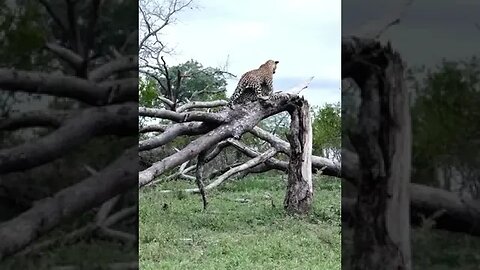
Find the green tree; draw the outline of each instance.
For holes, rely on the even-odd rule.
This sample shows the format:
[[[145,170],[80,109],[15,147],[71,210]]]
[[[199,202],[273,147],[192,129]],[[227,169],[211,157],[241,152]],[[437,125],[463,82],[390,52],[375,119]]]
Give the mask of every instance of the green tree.
[[[478,139],[480,135],[480,89],[480,61],[476,56],[468,60],[455,62],[444,61],[434,69],[426,72],[423,81],[411,76],[416,94],[412,110],[414,167],[414,179],[419,182],[431,184],[436,182],[436,174],[441,169],[447,182],[451,177],[450,173],[460,173],[465,182],[466,186],[478,192],[478,180],[474,180],[480,177],[478,153],[480,149],[480,143]]]
[[[313,109],[313,154],[323,156],[329,158],[340,159],[341,141],[341,110],[340,103],[335,104],[327,104],[322,107]]]
[[[164,71],[151,74],[151,76],[146,76],[141,79],[139,88],[140,104],[147,107],[160,106],[161,103],[160,96],[168,98],[178,105],[190,101],[206,101],[222,99],[226,99],[226,73],[217,68],[205,67],[197,61],[191,60],[173,67],[167,68],[167,72]]]

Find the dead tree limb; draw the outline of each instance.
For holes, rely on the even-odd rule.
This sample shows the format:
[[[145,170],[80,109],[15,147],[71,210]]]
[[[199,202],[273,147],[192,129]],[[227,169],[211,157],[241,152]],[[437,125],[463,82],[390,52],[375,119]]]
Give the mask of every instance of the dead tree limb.
[[[227,103],[227,101],[223,100],[216,100],[214,101],[203,101],[205,102],[198,101],[190,102],[181,106],[179,106],[176,110],[176,112],[180,113],[194,108],[212,108],[216,107],[225,106]]]
[[[203,134],[211,130],[213,128],[208,125],[204,123],[200,122],[192,122],[188,123],[179,123],[172,125],[166,129],[163,133],[155,137],[144,140],[139,143],[139,151],[144,151],[153,149],[164,145],[172,141],[179,136],[186,135],[196,135]]]
[[[0,68],[0,88],[6,91],[20,92],[24,92],[36,94],[45,94],[60,97],[67,97],[82,101],[95,106],[108,104],[107,103],[112,91],[116,91],[116,102],[134,101],[138,101],[138,90],[135,83],[135,88],[130,85],[124,85],[125,81],[113,82],[108,82],[104,84],[99,84],[74,76],[27,71],[19,71],[12,69]]]
[[[168,110],[139,107],[139,114],[140,116],[161,118],[171,120],[177,122],[182,122],[201,121],[213,123],[221,123],[225,121],[226,117],[226,113],[212,113],[196,111],[182,113],[178,113],[174,111]]]
[[[139,132],[140,133],[157,132],[163,132],[170,126],[166,125],[157,124],[155,125],[151,125],[143,127],[140,127]]]
[[[105,134],[132,134],[138,130],[138,127],[135,120],[137,117],[137,103],[120,105],[114,105],[101,108],[88,108],[82,111],[65,123],[52,133],[35,141],[26,143],[12,148],[0,150],[0,173],[6,173],[31,168],[51,161],[65,154],[76,146],[80,145],[95,136]]]
[[[82,64],[83,60],[83,58],[79,55],[73,51],[69,49],[54,43],[48,43],[44,46],[47,48],[51,51],[57,55],[63,60],[70,64],[75,70],[80,68]]]
[[[264,130],[259,127],[256,127],[249,131],[249,132],[258,137],[270,143],[274,147],[281,152],[289,155],[291,151],[289,143],[270,133]],[[323,157],[316,156],[312,156],[312,165],[317,169],[325,167],[325,169],[322,173],[326,175],[339,177],[341,173],[341,164],[328,159]]]
[[[79,183],[62,190],[50,198],[43,199],[37,203],[30,209],[11,220],[5,222],[0,225],[0,260],[7,256],[20,250],[36,239],[52,229],[65,219],[73,217],[93,207],[98,205],[119,194],[135,187],[138,170],[137,151],[136,147],[128,150],[118,159],[96,175],[90,177]]]
[[[62,111],[56,111],[52,110],[50,111],[35,111],[20,113],[12,114],[4,118],[0,118],[0,130],[6,131],[11,130],[15,130],[23,128],[32,127],[51,127],[56,128],[62,125],[62,123],[73,113]]]
[[[227,171],[205,187],[205,190],[210,190],[222,184],[226,180],[230,177],[235,174],[256,166],[262,163],[266,160],[274,156],[277,152],[276,148],[271,148],[265,152],[257,157],[254,158],[238,166],[232,168]],[[184,192],[189,193],[198,193],[201,191],[197,188],[193,188],[191,189],[185,189]],[[163,190],[159,192],[166,193],[173,192],[171,190]]]
[[[138,60],[137,56],[123,56],[107,63],[93,70],[89,74],[89,80],[97,82],[105,79],[112,75],[112,74],[124,71],[134,70],[138,70]]]
[[[209,149],[219,142],[230,137],[238,137],[245,132],[251,129],[259,123],[262,119],[285,110],[290,106],[294,106],[293,104],[298,97],[292,97],[288,95],[278,95],[276,98],[266,102],[253,102],[243,107],[233,110],[227,109],[220,113],[225,116],[225,123],[207,133],[203,136],[193,141],[180,151],[160,161],[155,163],[149,168],[139,173],[139,186],[143,186],[152,181],[156,177],[162,174],[167,170],[179,165],[186,161],[195,157],[202,151]]]

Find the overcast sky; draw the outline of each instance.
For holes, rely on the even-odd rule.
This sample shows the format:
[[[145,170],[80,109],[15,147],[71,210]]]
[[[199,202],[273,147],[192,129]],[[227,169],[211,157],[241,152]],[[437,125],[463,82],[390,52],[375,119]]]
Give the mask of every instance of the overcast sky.
[[[399,51],[403,59],[409,66],[424,65],[431,67],[441,62],[442,58],[449,60],[461,60],[475,55],[480,55],[480,31],[474,24],[480,22],[480,1],[470,0],[413,0],[412,5],[408,8],[400,24],[392,27],[383,35],[382,40],[390,40],[393,48]],[[377,19],[400,3],[406,1],[362,0],[342,0],[342,26],[344,33],[355,33],[359,26],[364,25],[367,21]]]
[[[188,10],[178,15],[178,21],[164,32],[164,38],[170,46],[175,48],[175,55],[168,57],[170,65],[181,63],[193,58],[205,66],[219,67],[225,65],[228,58],[228,71],[236,75],[237,79],[233,79],[228,82],[227,93],[231,94],[236,86],[239,77],[246,71],[256,68],[267,60],[272,59],[280,61],[274,79],[274,87],[276,91],[289,89],[303,82],[312,76],[316,77],[308,89],[304,90],[304,95],[313,105],[340,102],[341,5],[340,1],[298,0],[255,0],[233,1],[195,0],[198,9]]]

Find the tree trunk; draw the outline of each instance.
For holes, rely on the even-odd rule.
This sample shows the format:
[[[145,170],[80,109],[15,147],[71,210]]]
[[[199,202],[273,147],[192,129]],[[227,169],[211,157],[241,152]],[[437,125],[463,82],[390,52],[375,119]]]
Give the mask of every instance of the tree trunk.
[[[342,78],[351,78],[358,87],[351,87],[344,91],[344,108],[346,123],[343,135],[358,154],[360,171],[357,177],[357,201],[355,212],[353,255],[351,263],[352,269],[411,269],[410,231],[409,208],[410,201],[408,187],[410,179],[411,146],[409,103],[408,93],[403,82],[403,68],[400,56],[392,51],[389,45],[385,48],[376,42],[354,39],[343,42]]]
[[[295,108],[291,113],[291,132],[288,137],[291,145],[291,150],[290,159],[288,167],[288,183],[287,192],[284,203],[285,210],[291,214],[306,214],[310,211],[313,198],[312,171],[311,167],[312,139],[312,127],[308,101],[300,99]]]

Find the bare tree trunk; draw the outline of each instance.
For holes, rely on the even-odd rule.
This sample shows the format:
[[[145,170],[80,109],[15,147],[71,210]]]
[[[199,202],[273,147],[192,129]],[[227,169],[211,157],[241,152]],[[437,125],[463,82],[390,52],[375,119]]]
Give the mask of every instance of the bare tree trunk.
[[[377,42],[354,39],[344,42],[342,50],[346,52],[343,56],[342,78],[351,78],[358,87],[352,87],[344,92],[344,99],[349,99],[346,105],[348,124],[345,128],[346,136],[357,153],[360,170],[356,180],[358,193],[355,211],[354,244],[353,257],[351,263],[352,269],[411,269],[409,194],[408,187],[410,179],[411,145],[409,104],[408,94],[403,82],[403,67],[399,55],[391,50],[390,46],[384,47]]]
[[[312,162],[311,158],[312,148],[312,129],[309,105],[306,100],[301,99],[291,114],[291,132],[288,137],[291,145],[291,150],[290,159],[288,167],[288,183],[286,196],[284,202],[284,206],[287,212],[291,214],[306,214],[310,211],[313,198],[312,171],[311,166]]]

